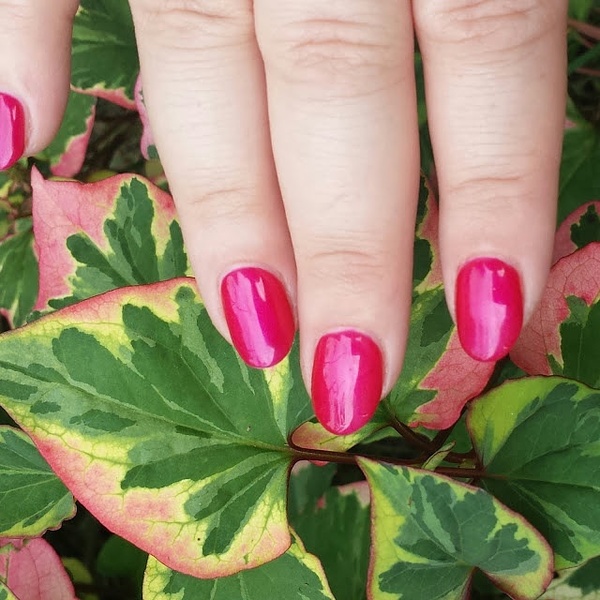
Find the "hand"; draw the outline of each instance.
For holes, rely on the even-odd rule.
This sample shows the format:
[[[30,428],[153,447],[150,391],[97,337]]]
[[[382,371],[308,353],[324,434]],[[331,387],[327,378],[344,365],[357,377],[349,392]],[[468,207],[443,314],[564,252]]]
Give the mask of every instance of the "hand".
[[[478,360],[496,360],[508,352],[540,297],[550,265],[564,112],[566,0],[413,0],[350,0],[130,0],[138,40],[145,99],[157,144],[177,204],[189,255],[207,308],[217,329],[233,342],[244,360],[257,368],[274,365],[288,353],[297,325],[300,329],[302,369],[319,419],[332,433],[347,434],[364,425],[399,375],[407,336],[411,294],[412,250],[419,172],[419,153],[412,43],[416,32],[425,67],[429,121],[440,192],[440,240],[447,301],[466,351]],[[23,153],[35,153],[49,143],[59,123],[68,91],[69,36],[76,0],[15,0],[0,4],[1,36],[0,167],[6,167]]]

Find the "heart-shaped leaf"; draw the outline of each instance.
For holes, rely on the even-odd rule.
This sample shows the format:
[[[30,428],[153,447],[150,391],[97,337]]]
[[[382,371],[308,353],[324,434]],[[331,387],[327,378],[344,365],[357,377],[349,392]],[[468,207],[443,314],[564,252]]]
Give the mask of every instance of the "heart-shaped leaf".
[[[0,505],[3,509],[0,513],[0,537],[33,537],[42,535],[46,530],[58,528],[63,520],[70,518],[75,514],[75,505],[71,495],[41,456],[29,438],[23,433],[12,427],[2,426],[0,430]]]
[[[522,517],[510,510],[485,491],[430,472],[381,464],[360,458],[360,465],[367,477],[371,491],[372,507],[372,553],[370,569],[370,597],[380,599],[405,598],[435,600],[458,600],[466,597],[474,570],[479,568],[499,587],[514,599],[537,599],[550,582],[553,574],[552,553],[546,542]]]
[[[118,289],[53,313],[0,338],[0,404],[28,432],[48,462],[77,498],[107,527],[178,571],[201,577],[220,577],[257,566],[282,554],[290,544],[286,515],[287,474],[294,457],[286,441],[293,430],[312,415],[300,373],[297,349],[275,368],[263,371],[247,369],[230,345],[215,331],[190,279],[179,279],[151,285]]]
[[[143,594],[145,600],[198,600],[202,599],[219,600],[232,600],[240,598],[246,600],[288,600],[298,598],[304,600],[335,600],[330,590],[321,565],[317,558],[306,552],[299,539],[294,536],[289,550],[279,558],[265,565],[224,578],[209,580],[196,579],[173,571],[161,564],[155,558],[150,557],[146,571]]]
[[[599,300],[600,280],[600,243],[595,242],[561,259],[552,269],[541,301],[511,352],[511,360],[529,374],[549,375],[554,374],[567,376],[595,387],[600,386],[600,371],[597,366],[596,356],[600,331],[600,306]]]
[[[95,118],[96,99],[92,97],[71,91],[61,127],[49,146],[37,156],[50,162],[50,169],[53,175],[66,178],[73,177],[80,171],[83,165]]]
[[[78,91],[105,99],[130,109],[135,110],[134,91],[136,79],[139,72],[139,64],[132,18],[128,3],[121,0],[81,0],[79,9],[75,18],[73,30],[71,81],[74,88]]]
[[[190,270],[172,198],[167,194],[143,178],[135,175],[121,175],[90,184],[59,181],[47,181],[35,170],[32,174],[35,244],[40,267],[40,282],[36,310],[59,308],[115,288],[138,284],[150,283],[190,274]]]
[[[600,555],[600,505],[597,500],[600,492],[600,393],[580,383],[556,377],[548,378],[531,377],[503,384],[471,404],[468,415],[468,426],[477,452],[487,474],[483,481],[484,487],[500,500],[527,518],[548,540],[555,552],[556,565],[559,569],[580,564],[592,557]]]
[[[6,586],[4,599],[17,598],[21,600],[77,600],[71,581],[61,562],[60,558],[49,544],[41,538],[36,538],[25,542],[5,538],[0,540],[0,599],[4,597],[1,584]]]

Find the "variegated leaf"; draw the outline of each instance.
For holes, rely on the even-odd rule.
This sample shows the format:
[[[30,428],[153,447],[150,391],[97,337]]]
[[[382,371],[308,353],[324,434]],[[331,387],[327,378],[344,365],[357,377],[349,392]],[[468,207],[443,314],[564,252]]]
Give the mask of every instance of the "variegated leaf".
[[[420,200],[419,219],[415,244],[415,282],[408,343],[401,375],[386,401],[390,412],[400,420],[414,427],[421,425],[431,429],[447,429],[456,422],[465,403],[479,394],[487,383],[493,370],[493,364],[479,362],[469,357],[460,345],[457,332],[447,308],[442,284],[441,267],[438,246],[438,210],[436,201],[429,189],[422,187]]]
[[[0,600],[19,600],[1,580],[0,582]]]
[[[299,370],[297,349],[275,368],[263,371],[248,369],[227,342],[215,331],[190,279],[183,279],[115,290],[50,314],[0,338],[0,403],[31,436],[45,458],[77,498],[110,529],[174,569],[199,577],[218,577],[260,565],[282,554],[290,544],[286,515],[287,474],[294,457],[286,442],[291,432],[312,414]]]
[[[120,175],[89,184],[60,181],[47,181],[35,170],[32,174],[35,244],[40,267],[39,294],[35,308],[39,310],[62,307],[109,290],[129,285],[150,283],[190,274],[190,270],[173,202],[170,196],[146,180],[137,175]]]
[[[44,540],[40,538],[24,541],[2,538],[0,542],[0,583],[6,586],[4,596],[7,600],[11,598],[10,592],[19,600],[77,600],[72,583],[61,562],[60,558],[49,544]],[[0,586],[0,600],[4,597]]]
[[[312,600],[335,600],[330,590],[321,565],[316,557],[306,552],[301,542],[297,537],[293,537],[291,546],[285,554],[273,561],[257,568],[219,579],[203,580],[184,575],[171,570],[150,557],[146,571],[143,594],[144,600],[235,600],[239,599],[250,600],[289,600],[293,599]]]
[[[41,456],[29,438],[23,433],[13,427],[4,426],[0,428],[0,507],[0,537],[34,537],[42,535],[46,530],[58,528],[63,521],[75,515],[75,505],[71,495]]]
[[[523,515],[544,535],[554,549],[557,569],[574,566],[600,554],[600,505],[597,500],[600,494],[600,393],[578,382],[557,378],[531,377],[503,384],[471,404],[468,415],[468,426],[478,454],[487,474],[483,481],[485,488],[500,500]]]
[[[95,98],[75,92],[71,92],[61,127],[49,146],[36,156],[50,162],[50,169],[53,175],[66,178],[73,177],[81,170],[84,162],[89,141],[94,123],[96,104]]]
[[[561,224],[556,233],[553,255],[553,263],[583,247],[592,242],[596,242],[600,241],[600,201],[594,201],[583,205],[568,216]]]
[[[578,380],[594,387],[600,386],[600,372],[596,360],[600,327],[600,243],[594,242],[560,260],[552,269],[541,301],[511,352],[511,359],[526,372],[533,375],[561,375]]]
[[[499,587],[516,600],[537,599],[552,579],[553,570],[551,550],[540,534],[519,515],[510,510],[485,491],[429,472],[403,467],[394,467],[361,458],[360,463],[370,485],[372,504],[372,553],[370,569],[370,597],[379,600],[458,600],[467,598],[471,579],[475,569],[479,569]]]
[[[0,242],[0,280],[2,284],[0,288],[0,311],[8,320],[10,324],[16,327],[23,325],[33,308],[38,291],[38,265],[33,249],[34,239],[31,222],[31,218],[21,218],[14,222],[14,232]]]
[[[136,79],[139,72],[139,64],[133,24],[128,2],[121,0],[81,0],[79,9],[75,18],[73,32],[71,83],[77,91],[105,99],[130,109],[135,110],[134,91]]]

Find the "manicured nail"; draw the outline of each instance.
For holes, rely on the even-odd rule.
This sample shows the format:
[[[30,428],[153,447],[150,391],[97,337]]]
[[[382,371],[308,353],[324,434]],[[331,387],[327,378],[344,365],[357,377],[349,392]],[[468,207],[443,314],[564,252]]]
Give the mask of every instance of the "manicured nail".
[[[15,164],[23,155],[25,143],[25,123],[24,110],[22,105],[16,98],[4,93],[0,93],[0,170],[4,170]]]
[[[495,361],[505,356],[516,341],[521,331],[523,319],[523,301],[519,274],[513,267],[496,258],[477,258],[466,263],[459,272],[456,284],[456,315],[459,337],[463,348],[472,358],[482,361]]]
[[[263,269],[250,267],[234,270],[225,276],[221,285],[221,293],[225,316],[233,343],[241,357],[249,366],[260,368],[270,367],[280,362],[290,351],[295,333],[294,317],[286,291],[281,282],[271,273]]]
[[[365,425],[372,417],[381,398],[383,383],[383,360],[381,351],[377,344],[368,336],[352,330],[348,330],[325,335],[319,340],[315,352],[312,375],[312,398],[315,414],[322,425],[329,431],[337,435],[349,435]]]

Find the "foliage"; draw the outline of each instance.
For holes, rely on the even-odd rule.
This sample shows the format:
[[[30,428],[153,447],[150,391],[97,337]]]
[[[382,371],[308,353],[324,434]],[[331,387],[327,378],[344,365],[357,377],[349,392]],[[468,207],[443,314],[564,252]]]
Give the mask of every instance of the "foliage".
[[[403,374],[370,423],[352,435],[335,438],[316,423],[300,373],[297,344],[283,363],[264,371],[249,369],[213,328],[192,278],[178,220],[148,128],[130,11],[122,0],[83,0],[74,27],[72,91],[64,122],[51,146],[0,176],[0,308],[7,330],[0,337],[0,599],[120,599],[169,600],[174,598],[356,600],[498,598],[600,598],[600,377],[596,362],[600,325],[600,83],[598,72],[599,19],[590,0],[571,2],[569,38],[569,93],[554,263],[543,300],[510,356],[496,366],[475,362],[462,351],[444,299],[437,239],[438,209],[433,185],[424,177],[419,195],[410,337]],[[420,97],[419,112],[424,173],[431,165],[425,105]],[[417,54],[416,68],[421,82],[423,65]]]

